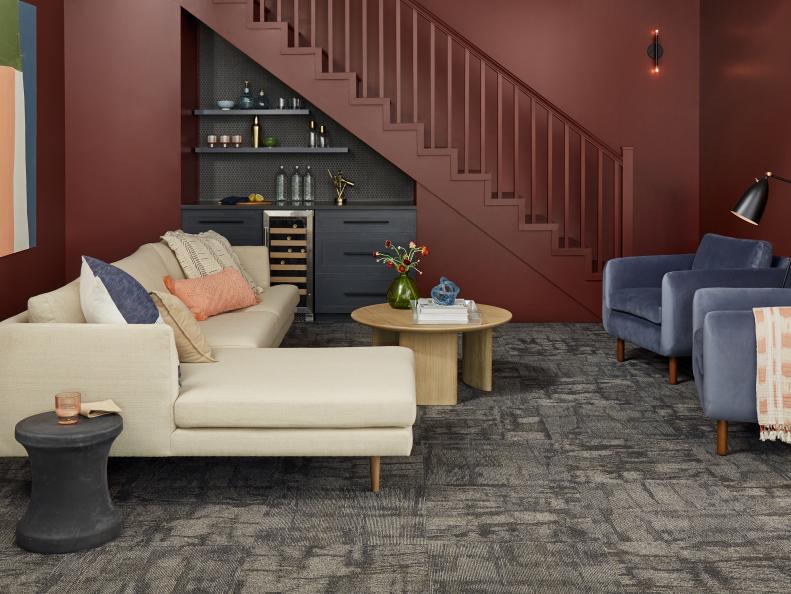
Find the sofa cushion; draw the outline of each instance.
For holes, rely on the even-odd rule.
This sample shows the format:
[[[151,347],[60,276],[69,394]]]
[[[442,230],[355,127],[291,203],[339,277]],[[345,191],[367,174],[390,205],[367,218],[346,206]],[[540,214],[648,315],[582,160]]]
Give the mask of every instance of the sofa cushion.
[[[214,355],[220,361],[215,365],[182,364],[182,390],[174,406],[175,422],[178,428],[346,428],[375,427],[408,427],[414,423],[416,413],[414,356],[411,350],[401,347],[358,347],[351,348],[301,349],[214,349]]]
[[[175,280],[168,276],[163,280],[168,291],[183,301],[193,313],[197,320],[204,320],[212,316],[227,312],[246,308],[257,303],[257,298],[247,282],[238,270],[231,268],[226,268],[219,272],[198,278]]]
[[[29,321],[33,323],[85,323],[85,319],[80,302],[80,289],[79,278],[70,283],[55,290],[32,297],[28,301]]]
[[[144,244],[129,256],[115,262],[113,264],[133,277],[148,291],[166,291],[163,279],[170,274],[172,267],[167,266],[160,254],[158,244]],[[177,278],[184,278],[181,274]]]
[[[197,323],[208,343],[213,348],[222,347],[270,348],[278,346],[281,333],[281,319],[269,312],[228,312]]]
[[[122,324],[150,324],[162,322],[159,312],[149,294],[138,281],[126,272],[110,264],[94,258],[83,256],[80,279],[80,303],[86,320],[91,323]]]
[[[176,297],[166,292],[151,292],[150,295],[159,312],[163,322],[170,326],[174,334],[175,342],[180,361],[186,363],[209,363],[215,361],[212,356],[211,349],[197,321],[183,302]]]
[[[233,268],[241,274],[255,293],[260,293],[262,289],[242,266],[239,258],[226,238],[214,231],[208,231],[197,234],[189,234],[180,230],[166,232],[162,237],[164,241],[172,250],[187,278],[192,279],[215,274],[226,268]]]
[[[294,312],[299,300],[298,288],[293,285],[276,285],[265,288],[259,296],[260,302],[244,310],[249,312],[256,311],[266,311],[282,317],[290,317]]]
[[[610,297],[610,305],[611,309],[633,315],[644,319],[656,324],[661,324],[662,318],[662,303],[661,305],[662,292],[661,288],[645,287],[638,288],[627,288],[615,290]]]
[[[759,268],[768,268],[772,262],[772,244],[766,241],[733,238],[714,234],[706,234],[701,241],[692,264],[692,270],[711,269]]]

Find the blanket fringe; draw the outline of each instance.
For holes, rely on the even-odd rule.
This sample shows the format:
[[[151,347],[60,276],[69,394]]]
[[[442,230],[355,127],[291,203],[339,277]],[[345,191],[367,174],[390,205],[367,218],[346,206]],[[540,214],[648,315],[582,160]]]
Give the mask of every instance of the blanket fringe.
[[[760,425],[760,441],[780,441],[791,444],[791,425]]]

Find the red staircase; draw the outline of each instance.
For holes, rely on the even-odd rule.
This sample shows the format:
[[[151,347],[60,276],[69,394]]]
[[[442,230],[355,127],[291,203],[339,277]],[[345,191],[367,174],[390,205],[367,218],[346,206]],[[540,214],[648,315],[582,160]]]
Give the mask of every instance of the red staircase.
[[[430,12],[410,0],[180,0],[182,6],[416,180],[448,206],[595,315],[600,311],[597,282],[607,259],[631,253],[633,206],[633,149],[610,147]]]

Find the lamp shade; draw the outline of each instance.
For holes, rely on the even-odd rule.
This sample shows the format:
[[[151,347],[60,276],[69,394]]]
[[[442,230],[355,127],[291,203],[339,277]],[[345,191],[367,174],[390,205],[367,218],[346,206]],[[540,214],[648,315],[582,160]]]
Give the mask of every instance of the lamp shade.
[[[731,212],[740,218],[754,225],[758,225],[763,215],[768,199],[768,176],[765,176],[760,179],[757,179],[744,193]]]

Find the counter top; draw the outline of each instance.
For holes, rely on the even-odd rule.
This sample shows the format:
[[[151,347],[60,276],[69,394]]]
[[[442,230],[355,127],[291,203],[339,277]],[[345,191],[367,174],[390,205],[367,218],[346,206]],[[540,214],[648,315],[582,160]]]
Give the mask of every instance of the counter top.
[[[391,210],[413,210],[417,207],[413,204],[398,202],[355,202],[353,201],[341,207],[336,206],[334,202],[315,202],[309,206],[302,204],[297,205],[289,204],[257,204],[240,206],[236,205],[229,206],[213,203],[182,204],[181,209],[254,209],[277,210],[380,210],[386,209]]]

